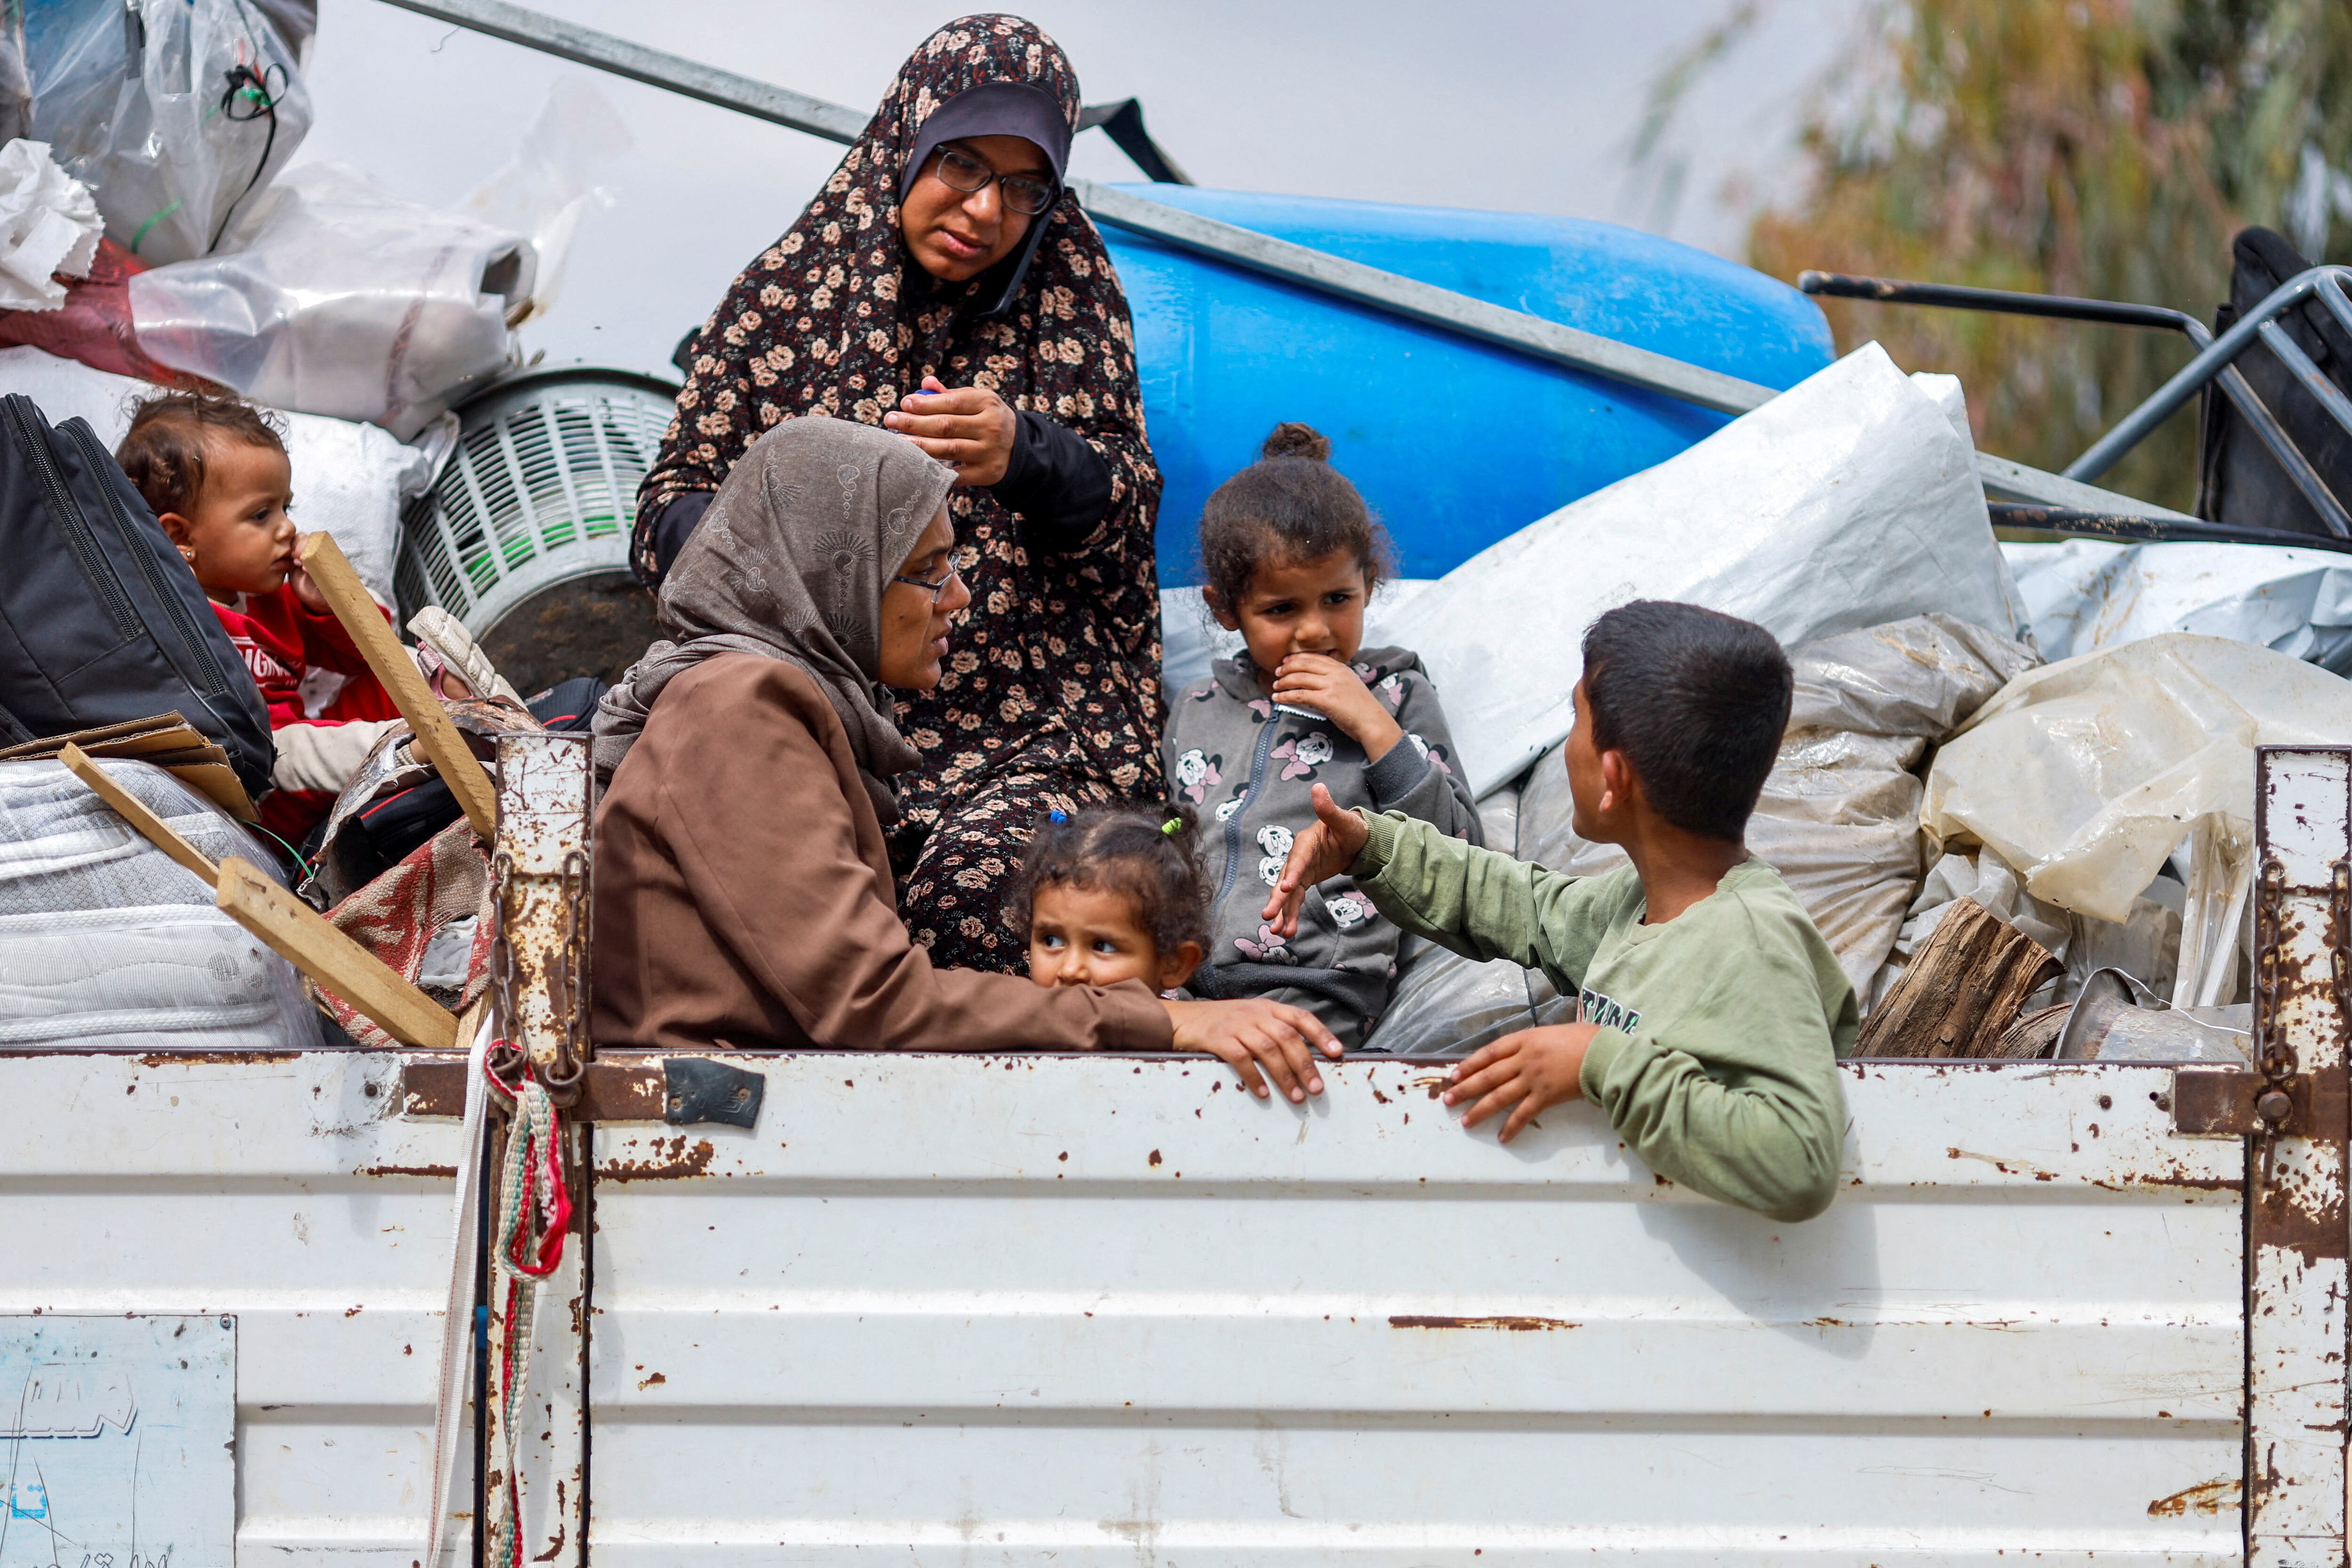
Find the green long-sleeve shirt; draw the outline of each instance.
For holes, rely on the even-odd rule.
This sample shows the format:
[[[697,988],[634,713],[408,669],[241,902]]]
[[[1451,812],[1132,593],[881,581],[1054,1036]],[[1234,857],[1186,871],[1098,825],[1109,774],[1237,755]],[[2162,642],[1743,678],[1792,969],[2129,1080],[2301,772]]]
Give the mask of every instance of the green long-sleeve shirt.
[[[1372,835],[1349,873],[1395,925],[1478,961],[1505,958],[1542,970],[1562,991],[1580,993],[1582,1020],[1601,1026],[1583,1060],[1580,1085],[1650,1169],[1706,1195],[1790,1222],[1820,1214],[1832,1199],[1846,1121],[1836,1058],[1853,1048],[1859,1014],[1851,986],[1803,908],[1772,868],[1753,857],[1726,873],[1715,893],[1663,925],[1643,925],[1646,895],[1633,867],[1580,879],[1459,841],[1401,813],[1362,813]]]

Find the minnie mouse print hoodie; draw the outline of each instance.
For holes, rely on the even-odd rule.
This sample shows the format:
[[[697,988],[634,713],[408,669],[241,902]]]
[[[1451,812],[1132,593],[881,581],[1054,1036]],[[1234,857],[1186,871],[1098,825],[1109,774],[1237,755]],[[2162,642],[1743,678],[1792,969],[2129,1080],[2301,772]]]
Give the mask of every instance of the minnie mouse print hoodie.
[[[1339,807],[1402,811],[1453,837],[1484,847],[1477,809],[1456,768],[1447,723],[1433,686],[1415,653],[1398,648],[1360,650],[1352,667],[1395,718],[1405,737],[1375,762],[1334,722],[1276,709],[1248,653],[1215,662],[1211,679],[1189,689],[1173,705],[1163,751],[1171,791],[1198,810],[1212,896],[1210,952],[1187,989],[1200,998],[1265,997],[1312,1010],[1350,1050],[1361,1045],[1389,1002],[1401,933],[1345,875],[1326,881],[1307,894],[1296,936],[1286,940],[1268,930],[1261,914],[1297,833],[1316,821],[1311,786],[1323,783]]]

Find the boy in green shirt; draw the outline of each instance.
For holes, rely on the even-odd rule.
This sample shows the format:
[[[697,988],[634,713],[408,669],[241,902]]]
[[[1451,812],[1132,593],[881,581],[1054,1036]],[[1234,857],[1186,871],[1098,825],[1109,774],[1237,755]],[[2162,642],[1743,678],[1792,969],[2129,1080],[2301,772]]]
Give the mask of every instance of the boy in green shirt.
[[[1511,958],[1580,996],[1580,1022],[1527,1030],[1488,1044],[1454,1069],[1446,1104],[1475,1099],[1465,1127],[1509,1109],[1503,1142],[1556,1103],[1591,1098],[1649,1168],[1701,1193],[1787,1221],[1825,1210],[1833,1196],[1845,1119],[1836,1059],[1853,1046],[1859,1013],[1850,985],[1801,905],[1771,867],[1746,852],[1744,827],[1775,759],[1790,711],[1792,673],[1780,644],[1762,627],[1687,604],[1639,601],[1602,614],[1586,632],[1572,733],[1563,747],[1579,835],[1625,848],[1633,864],[1596,877],[1572,878],[1457,841],[1401,814],[1340,810],[1317,788],[1318,823],[1298,835],[1265,917],[1286,936],[1309,886],[1345,873],[1394,924],[1476,960]]]

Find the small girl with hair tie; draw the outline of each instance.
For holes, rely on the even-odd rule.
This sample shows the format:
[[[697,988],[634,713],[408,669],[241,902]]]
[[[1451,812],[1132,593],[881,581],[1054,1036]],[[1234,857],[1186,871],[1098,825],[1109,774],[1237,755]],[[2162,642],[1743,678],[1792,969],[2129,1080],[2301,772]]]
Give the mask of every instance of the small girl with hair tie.
[[[1295,936],[1275,933],[1260,916],[1297,832],[1317,821],[1311,788],[1324,783],[1342,809],[1359,806],[1429,821],[1449,835],[1484,845],[1475,803],[1454,768],[1446,718],[1417,655],[1400,648],[1362,649],[1366,605],[1385,573],[1384,536],[1353,486],[1328,465],[1329,442],[1306,424],[1284,423],[1265,442],[1260,461],[1226,480],[1205,503],[1201,535],[1207,607],[1224,629],[1242,632],[1245,650],[1174,701],[1163,749],[1171,790],[1208,814],[1202,851],[1212,890],[1209,951],[1190,988],[1201,998],[1264,997],[1309,1009],[1349,1047],[1360,1044],[1388,1003],[1400,934],[1344,876],[1309,892]]]
[[[1177,806],[1151,810],[1129,807],[1093,809],[1073,815],[1055,810],[1035,832],[1006,904],[1007,925],[1027,935],[1031,977],[1039,986],[1108,986],[1137,978],[1164,995],[1182,988],[1201,961],[1206,936],[1206,903],[1196,823],[1189,809]]]

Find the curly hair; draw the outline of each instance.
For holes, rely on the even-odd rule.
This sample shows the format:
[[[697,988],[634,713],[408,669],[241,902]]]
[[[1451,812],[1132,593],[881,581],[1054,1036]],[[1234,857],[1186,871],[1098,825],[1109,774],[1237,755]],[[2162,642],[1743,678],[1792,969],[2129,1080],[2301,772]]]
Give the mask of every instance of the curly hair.
[[[206,467],[208,442],[215,436],[285,453],[281,416],[233,396],[197,391],[171,391],[150,396],[134,407],[129,427],[116,451],[115,458],[154,514],[188,513],[202,492]]]
[[[1309,562],[1340,551],[1352,552],[1365,570],[1368,592],[1390,574],[1388,539],[1352,483],[1329,465],[1330,442],[1308,424],[1285,421],[1263,443],[1260,460],[1223,481],[1204,504],[1199,538],[1204,576],[1214,599],[1229,612],[1238,605],[1261,561]]]
[[[1006,925],[1024,938],[1030,931],[1037,892],[1055,885],[1115,892],[1129,899],[1160,956],[1171,956],[1188,941],[1205,948],[1209,939],[1207,876],[1198,849],[1198,821],[1188,805],[1173,803],[1150,808],[1129,806],[1093,809],[1068,815],[1056,812],[1037,826],[1019,873],[1007,893],[1004,913]]]

